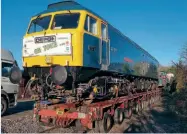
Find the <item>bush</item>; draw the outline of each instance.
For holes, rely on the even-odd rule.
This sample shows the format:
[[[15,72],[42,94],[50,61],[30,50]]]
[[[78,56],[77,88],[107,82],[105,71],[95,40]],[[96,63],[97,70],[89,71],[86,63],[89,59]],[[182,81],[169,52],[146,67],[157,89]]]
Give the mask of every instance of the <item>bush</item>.
[[[172,98],[169,103],[170,110],[171,110],[176,113],[182,116],[187,116],[187,89],[180,89],[182,90],[178,90],[178,92],[175,92],[172,96]]]

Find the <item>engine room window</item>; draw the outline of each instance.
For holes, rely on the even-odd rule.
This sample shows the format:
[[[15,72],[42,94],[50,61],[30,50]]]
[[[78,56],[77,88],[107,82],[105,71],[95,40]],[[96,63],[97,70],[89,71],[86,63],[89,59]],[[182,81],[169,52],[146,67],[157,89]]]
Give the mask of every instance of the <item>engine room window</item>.
[[[61,14],[55,15],[54,20],[52,25],[52,29],[70,29],[77,28],[77,27],[79,23],[80,13],[68,13],[66,14]]]
[[[85,30],[93,34],[97,35],[97,20],[90,16],[87,16],[86,19],[85,26]]]
[[[102,24],[101,26],[102,32],[102,37],[103,39],[107,39],[107,29],[106,25]]]
[[[39,15],[36,19],[32,20],[32,21],[29,28],[28,33],[28,34],[38,32],[45,30],[47,30],[48,29],[51,18],[51,16],[39,17]]]

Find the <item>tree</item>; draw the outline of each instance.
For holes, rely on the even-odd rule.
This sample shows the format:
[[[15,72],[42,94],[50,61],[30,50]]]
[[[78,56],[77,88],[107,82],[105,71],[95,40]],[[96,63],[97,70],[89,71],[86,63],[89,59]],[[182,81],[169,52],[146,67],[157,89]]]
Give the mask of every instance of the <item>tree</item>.
[[[186,65],[187,65],[187,44],[185,45],[184,45],[181,51],[180,56],[182,62]]]
[[[184,45],[183,48],[180,53],[180,59],[178,63],[173,62],[174,66],[176,67],[175,72],[177,84],[177,88],[178,90],[186,87],[184,86],[187,85],[187,45]]]

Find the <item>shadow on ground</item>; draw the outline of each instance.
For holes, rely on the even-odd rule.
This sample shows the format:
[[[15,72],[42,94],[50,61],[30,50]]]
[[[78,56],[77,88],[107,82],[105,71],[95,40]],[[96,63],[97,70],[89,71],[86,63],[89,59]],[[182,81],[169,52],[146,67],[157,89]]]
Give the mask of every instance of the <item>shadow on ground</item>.
[[[34,101],[20,101],[22,102],[18,102],[17,106],[14,108],[12,108],[8,109],[8,110],[5,114],[4,116],[6,116],[18,113],[28,111],[33,109]]]
[[[168,107],[169,104],[167,103],[169,102],[171,98],[168,96],[163,96],[163,97],[160,104],[156,105],[151,110],[145,111],[139,115],[135,115],[135,118],[127,124],[128,128],[123,131],[123,133],[180,133],[178,132],[182,133],[187,132],[187,120],[185,119],[183,119],[174,113],[172,113]]]

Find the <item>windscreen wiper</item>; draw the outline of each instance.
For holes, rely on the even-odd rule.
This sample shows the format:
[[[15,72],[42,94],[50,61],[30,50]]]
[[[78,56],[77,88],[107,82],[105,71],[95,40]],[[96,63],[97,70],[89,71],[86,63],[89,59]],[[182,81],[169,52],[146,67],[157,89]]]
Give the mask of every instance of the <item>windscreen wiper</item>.
[[[41,15],[41,14],[37,16],[33,23],[36,24],[37,21]]]

